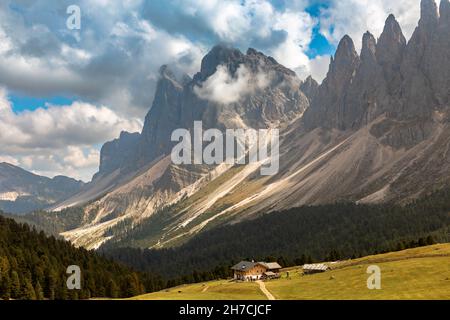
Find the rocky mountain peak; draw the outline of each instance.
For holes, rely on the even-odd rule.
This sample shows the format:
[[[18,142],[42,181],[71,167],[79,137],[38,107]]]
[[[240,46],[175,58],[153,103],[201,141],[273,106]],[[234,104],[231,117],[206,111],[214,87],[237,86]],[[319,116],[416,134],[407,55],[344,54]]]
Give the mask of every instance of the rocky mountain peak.
[[[354,43],[352,39],[346,34],[341,40],[339,44],[334,58],[331,59],[330,67],[329,71],[325,80],[334,92],[340,92],[347,82],[349,82],[353,75],[359,64],[359,57],[355,49]]]
[[[400,26],[394,15],[390,14],[386,21],[384,29],[378,41],[376,51],[377,59],[378,63],[382,66],[385,72],[389,74],[398,70],[400,64],[406,47],[406,43],[407,43]]]
[[[319,85],[315,79],[314,80],[310,74],[301,84],[300,87],[301,91],[305,94],[307,98],[311,101],[317,93],[319,86]]]
[[[361,58],[362,61],[368,61],[372,62],[376,61],[376,40],[374,36],[368,31],[363,35],[362,43]]]
[[[406,43],[406,40],[404,36],[401,28],[400,25],[393,14],[390,14],[385,23],[384,29],[380,37],[380,41],[385,42],[383,45],[387,45],[391,43],[399,43],[403,45],[407,44]]]
[[[168,65],[162,65],[159,70],[159,74],[160,80],[168,80],[174,84],[179,86],[183,86],[184,85],[192,80],[187,74],[176,68],[172,67]]]
[[[356,61],[354,60],[358,58],[358,55],[355,49],[354,43],[352,39],[347,35],[345,35],[341,40],[338,46],[335,56],[333,60],[333,65],[337,67],[345,66],[351,66]]]
[[[433,28],[438,24],[439,18],[438,8],[436,2],[433,0],[422,0],[421,3],[421,17],[419,23],[419,27],[421,27],[427,29]]]
[[[450,0],[441,0],[440,5],[440,10],[439,8],[440,16],[440,24],[446,24],[448,25],[450,21]]]
[[[100,177],[104,175],[112,172],[120,168],[125,164],[127,159],[135,152],[140,138],[140,133],[131,133],[124,131],[122,131],[119,138],[105,143],[101,148],[99,172],[94,175],[93,180],[95,180]]]
[[[220,44],[213,47],[209,53],[204,57],[201,64],[200,78],[199,80],[203,81],[216,72],[217,67],[220,65],[225,65],[233,74],[237,69],[244,59],[244,55],[241,51],[237,49],[224,44]]]

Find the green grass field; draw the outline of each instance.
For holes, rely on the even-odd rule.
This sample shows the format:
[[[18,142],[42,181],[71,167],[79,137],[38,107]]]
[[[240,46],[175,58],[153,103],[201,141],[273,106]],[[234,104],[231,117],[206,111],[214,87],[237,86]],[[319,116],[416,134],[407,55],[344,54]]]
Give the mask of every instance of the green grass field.
[[[261,292],[257,283],[237,283],[224,280],[220,281],[214,281],[198,284],[181,286],[132,298],[132,300],[264,300],[266,299],[265,295]]]
[[[450,299],[450,243],[437,245],[366,257],[359,259],[346,261],[330,265],[334,269],[324,273],[312,275],[302,275],[301,268],[291,268],[284,270],[282,279],[265,282],[266,287],[278,300],[326,299],[369,299]],[[237,283],[226,281],[212,281],[212,282],[183,286],[132,298],[140,300],[152,300],[156,299],[175,300],[241,300],[266,299],[265,295],[261,292],[257,283]],[[368,290],[367,285],[367,280],[369,276],[366,272],[368,265],[378,265],[381,270],[381,290]],[[286,271],[289,271],[290,277],[286,279]]]

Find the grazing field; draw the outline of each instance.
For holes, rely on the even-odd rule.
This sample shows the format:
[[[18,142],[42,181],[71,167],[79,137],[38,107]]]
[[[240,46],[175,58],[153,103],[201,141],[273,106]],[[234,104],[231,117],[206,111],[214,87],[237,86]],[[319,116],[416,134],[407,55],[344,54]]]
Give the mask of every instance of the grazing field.
[[[335,299],[339,300],[350,299],[443,299],[450,300],[450,244],[439,244],[436,245],[365,257],[358,259],[329,264],[333,270],[324,273],[311,275],[303,275],[300,267],[285,269],[281,279],[265,282],[265,288],[278,300],[326,299]],[[205,283],[183,286],[159,292],[136,297],[132,299],[145,300],[149,299],[184,300],[238,300],[267,299],[257,283],[237,283],[226,281],[214,281]],[[381,290],[368,290],[367,285],[367,280],[369,276],[366,272],[368,265],[378,265],[381,270]],[[285,276],[289,271],[289,279]]]
[[[154,293],[147,294],[131,298],[133,300],[265,300],[266,296],[261,292],[258,283],[237,283],[224,280],[217,281],[181,286]]]

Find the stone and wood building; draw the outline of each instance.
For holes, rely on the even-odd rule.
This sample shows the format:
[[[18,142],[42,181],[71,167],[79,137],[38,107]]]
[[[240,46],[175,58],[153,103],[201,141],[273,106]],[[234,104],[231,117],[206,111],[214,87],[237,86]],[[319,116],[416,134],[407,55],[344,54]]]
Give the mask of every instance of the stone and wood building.
[[[281,266],[276,262],[256,262],[242,261],[231,268],[234,273],[234,279],[242,281],[253,281],[257,280],[268,279],[279,278]]]

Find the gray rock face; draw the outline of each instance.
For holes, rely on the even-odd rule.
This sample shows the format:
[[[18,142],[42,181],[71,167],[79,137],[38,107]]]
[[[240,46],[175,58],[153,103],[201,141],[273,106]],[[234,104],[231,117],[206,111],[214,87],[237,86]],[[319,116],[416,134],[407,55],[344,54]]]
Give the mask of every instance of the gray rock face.
[[[160,76],[153,104],[145,120],[144,126],[133,161],[127,161],[136,169],[150,163],[159,156],[169,154],[174,144],[170,140],[171,135],[174,130],[180,128],[192,129],[194,121],[202,121],[205,129],[212,128],[225,129],[246,126],[256,128],[265,128],[273,121],[288,121],[297,117],[309,106],[309,101],[299,88],[300,83],[294,72],[277,63],[274,59],[250,48],[245,55],[239,50],[222,45],[215,47],[204,57],[200,71],[191,80],[187,75],[177,76],[172,72],[168,66],[163,66],[160,71]],[[263,88],[257,88],[258,94],[243,95],[242,99],[233,103],[224,104],[198,96],[196,92],[217,70],[219,66],[223,66],[232,78],[238,78],[237,72],[240,67],[245,67],[249,74],[249,84],[258,77],[263,77],[268,84]],[[311,90],[316,90],[313,83]]]
[[[306,128],[311,129],[320,126],[331,128],[335,127],[344,129],[347,125],[342,118],[346,117],[345,103],[346,93],[353,77],[360,63],[360,59],[355,49],[352,39],[346,35],[340,42],[337,49],[335,57],[331,57],[330,67],[327,75],[323,82],[319,88],[317,94],[313,100],[310,107],[306,112],[304,116],[304,121]]]
[[[432,121],[433,111],[448,106],[450,80],[450,40],[449,17],[450,5],[448,0],[441,1],[440,16],[434,0],[423,0],[421,4],[421,19],[411,39],[407,42],[395,17],[391,15],[387,18],[384,29],[377,42],[369,32],[364,35],[360,59],[356,53],[348,35],[342,39],[325,80],[318,89],[318,93],[311,103],[311,108],[307,110],[303,120],[306,128],[313,129],[318,127],[335,128],[342,130],[357,129],[383,114],[392,119],[407,120],[421,119],[425,122]]]
[[[105,143],[102,147],[100,157],[100,163],[99,172],[94,176],[93,180],[95,180],[102,176],[110,173],[125,166],[131,159],[130,157],[137,151],[137,148],[140,137],[140,133],[131,133],[123,131],[118,139]]]
[[[312,101],[316,95],[318,91],[319,85],[316,80],[315,80],[310,76],[308,76],[302,83],[300,86],[300,89],[305,95],[308,99],[310,101]]]
[[[57,176],[52,179],[45,177],[36,175],[13,165],[6,163],[0,163],[0,210],[10,213],[17,214],[26,213],[35,210],[45,208],[51,204],[65,199],[80,191],[84,184],[83,182],[63,176]]]
[[[394,92],[401,82],[400,67],[406,47],[406,40],[403,34],[400,26],[393,15],[390,15],[386,21],[386,23],[377,45],[376,56],[377,63],[383,68],[384,77],[390,89],[390,92]]]
[[[441,107],[449,106],[450,88],[450,67],[448,62],[450,61],[450,0],[441,0],[440,7],[440,16],[438,26],[433,38],[429,55],[432,62],[429,66],[429,70],[428,74],[430,78],[431,84],[437,104]]]

